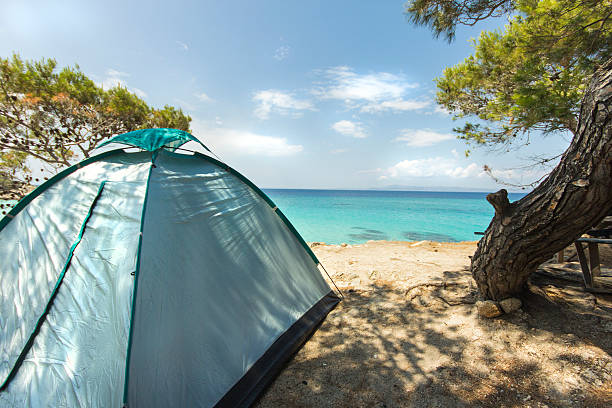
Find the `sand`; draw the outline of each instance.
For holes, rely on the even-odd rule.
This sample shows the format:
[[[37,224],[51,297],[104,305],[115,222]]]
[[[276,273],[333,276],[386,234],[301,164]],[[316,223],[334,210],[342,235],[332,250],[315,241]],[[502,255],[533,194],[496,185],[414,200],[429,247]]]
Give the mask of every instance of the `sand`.
[[[355,246],[310,245],[346,297],[327,318],[313,336],[293,358],[258,402],[257,407],[452,407],[472,406],[493,407],[612,407],[612,296],[587,294],[576,283],[534,275],[524,296],[522,310],[496,319],[485,319],[478,316],[474,304],[479,296],[469,273],[469,258],[477,247],[475,242],[452,243],[377,241]]]

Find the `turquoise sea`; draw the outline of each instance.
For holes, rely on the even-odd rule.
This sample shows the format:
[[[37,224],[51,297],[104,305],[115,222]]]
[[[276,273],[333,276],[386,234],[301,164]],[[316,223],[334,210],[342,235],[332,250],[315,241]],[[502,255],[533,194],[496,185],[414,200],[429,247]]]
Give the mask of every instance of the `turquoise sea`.
[[[363,243],[369,240],[399,240],[412,241],[427,240],[443,242],[474,241],[480,239],[473,232],[486,230],[494,212],[492,207],[485,199],[486,193],[462,192],[393,191],[315,190],[281,189],[264,189],[266,193],[290,220],[306,241],[316,241],[334,244],[346,243],[353,244]],[[525,195],[521,193],[509,193],[510,201],[518,200]]]
[[[290,220],[306,241],[317,241],[335,244],[345,243],[354,244],[363,243],[369,240],[396,240],[411,241],[428,240],[442,242],[472,241],[480,239],[473,232],[486,229],[494,214],[493,208],[485,199],[487,193],[467,192],[392,191],[312,190],[294,190],[264,189],[266,193]],[[509,193],[510,202],[524,197],[523,193]]]

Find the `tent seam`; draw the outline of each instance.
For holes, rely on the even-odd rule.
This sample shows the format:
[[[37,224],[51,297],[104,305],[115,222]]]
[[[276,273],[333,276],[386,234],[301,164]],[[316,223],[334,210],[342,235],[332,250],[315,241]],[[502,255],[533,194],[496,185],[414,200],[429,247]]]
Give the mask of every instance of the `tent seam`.
[[[153,168],[155,168],[153,152],[146,186],[141,215],[141,222],[139,234],[139,239],[136,263],[136,269],[134,272],[134,284],[132,294],[132,302],[130,314],[128,341],[126,356],[126,361],[123,396],[123,407],[128,407],[128,393],[129,373],[129,369],[133,336],[133,327],[135,312],[136,300],[140,268],[141,253],[143,238],[143,234],[145,215],[149,192],[150,182]]]
[[[87,224],[93,212],[93,210],[104,188],[106,181],[102,181],[94,198],[90,206],[87,214],[81,225],[79,233],[75,241],[70,248],[65,264],[57,280],[53,290],[47,302],[47,304],[42,314],[39,318],[34,328],[21,352],[18,357],[13,367],[0,387],[0,391],[4,391],[10,382],[17,373],[27,354],[30,350],[50,310],[72,260],[74,252],[81,241]]]

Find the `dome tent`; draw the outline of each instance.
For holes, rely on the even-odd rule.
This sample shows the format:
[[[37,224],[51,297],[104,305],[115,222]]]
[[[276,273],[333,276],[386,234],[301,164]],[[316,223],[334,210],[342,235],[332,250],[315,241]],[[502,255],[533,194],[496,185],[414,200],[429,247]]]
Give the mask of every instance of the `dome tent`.
[[[220,161],[201,154],[178,154],[172,150],[195,137],[173,129],[148,129],[124,134],[110,140],[141,148],[136,153],[116,149],[85,160],[50,179],[18,203],[0,222],[0,377],[0,406],[88,406],[92,407],[249,406],[288,358],[297,350],[339,301],[321,275],[317,258],[275,204],[243,176]]]

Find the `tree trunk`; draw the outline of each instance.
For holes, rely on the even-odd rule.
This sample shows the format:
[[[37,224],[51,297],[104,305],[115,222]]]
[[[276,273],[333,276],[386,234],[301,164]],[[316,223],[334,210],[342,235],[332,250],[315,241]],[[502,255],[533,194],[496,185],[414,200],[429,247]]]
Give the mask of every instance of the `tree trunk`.
[[[611,211],[612,207],[612,58],[593,76],[583,99],[576,135],[558,165],[544,181],[529,194],[517,202],[509,203],[505,189],[488,195],[487,199],[495,209],[494,217],[479,243],[471,264],[471,272],[483,296],[488,299],[499,300],[512,296],[521,291],[528,277],[538,266],[569,245],[589,228],[597,223]]]

